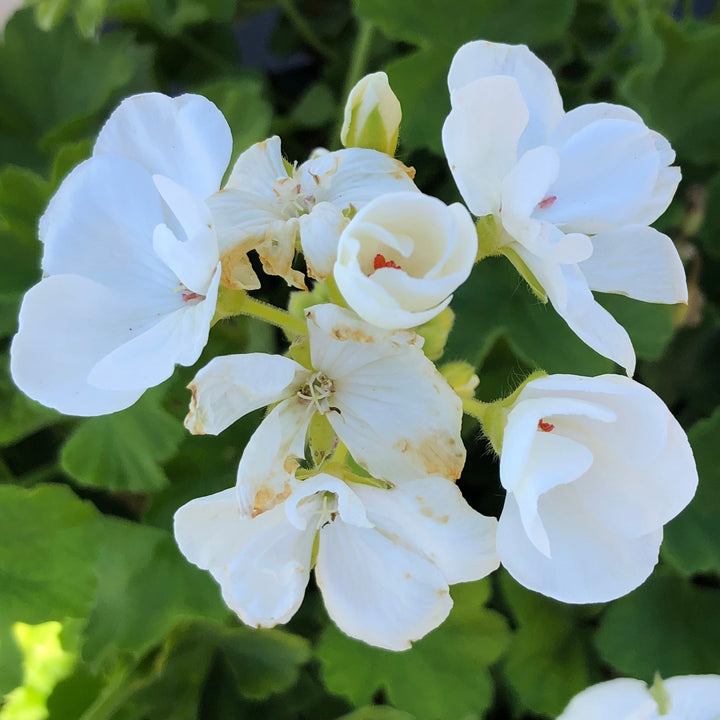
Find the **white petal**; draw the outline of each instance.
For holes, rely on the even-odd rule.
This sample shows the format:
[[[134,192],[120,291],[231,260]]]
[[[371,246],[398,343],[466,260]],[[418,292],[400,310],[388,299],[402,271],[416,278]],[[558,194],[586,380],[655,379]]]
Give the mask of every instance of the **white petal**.
[[[453,479],[459,477],[465,460],[465,450],[460,437],[462,410],[460,400],[434,366],[423,354],[413,334],[401,331],[394,333],[380,330],[363,322],[348,311],[333,305],[319,305],[306,311],[313,366],[324,371],[335,383],[333,405],[340,411],[327,414],[331,424],[354,458],[373,475],[393,481],[435,475]]]
[[[309,275],[315,279],[324,279],[332,273],[337,256],[338,240],[343,230],[349,221],[336,206],[329,202],[320,202],[312,209],[310,213],[299,218],[300,236],[301,244]]]
[[[348,148],[341,150],[323,154],[302,164],[296,173],[304,193],[315,196],[318,201],[329,201],[341,210],[349,208],[351,204],[358,210],[371,200],[387,193],[402,192],[419,192],[412,180],[415,171],[388,155],[371,149],[359,148]]]
[[[288,173],[283,162],[281,147],[281,140],[277,135],[266,140],[254,144],[240,155],[234,166],[225,188],[240,190],[254,195],[268,203],[274,203],[277,198],[272,188],[277,180],[288,177]]]
[[[193,395],[185,425],[192,434],[218,434],[249,412],[284,399],[292,394],[293,388],[300,387],[309,373],[296,362],[284,356],[259,353],[242,354],[216,357],[197,373],[189,387]]]
[[[429,477],[405,482],[390,490],[358,485],[353,488],[364,504],[370,521],[386,536],[416,552],[423,555],[440,569],[448,584],[478,580],[498,568],[499,561],[495,552],[496,519],[481,515],[469,506],[455,484],[443,478]]]
[[[615,292],[647,302],[674,303],[687,302],[687,285],[684,268],[675,245],[669,237],[652,228],[639,225],[631,225],[600,233],[592,238],[593,254],[580,264],[580,269],[585,276],[591,289],[602,292]]]
[[[113,390],[127,390],[138,386],[151,387],[158,384],[172,375],[176,363],[188,366],[196,362],[207,342],[211,322],[214,315],[220,278],[219,264],[204,300],[194,303],[190,302],[156,321],[153,325],[120,346],[97,363],[88,376],[88,382],[98,387]]]
[[[718,720],[720,716],[720,675],[693,675],[673,677],[663,681],[665,688],[670,696],[672,713],[676,714],[681,718],[689,718],[693,720]]]
[[[224,600],[245,623],[259,627],[269,627],[288,621],[300,606],[308,580],[314,532],[300,532],[288,522],[282,507],[278,507],[255,518],[242,517],[238,512],[237,500],[232,489],[211,496],[196,499],[180,508],[175,515],[174,527],[176,539],[183,554],[193,563],[204,569],[209,569],[221,586]]]
[[[572,136],[597,120],[613,119],[634,122],[644,126],[644,122],[638,113],[628,107],[609,103],[594,103],[582,105],[571,110],[559,118],[546,142],[555,147],[560,147],[570,140]]]
[[[567,142],[556,148],[560,157],[559,177],[550,189],[550,194],[558,198],[549,207],[536,211],[535,216],[556,225],[566,232],[596,233],[634,222],[637,215],[651,200],[661,167],[654,140],[650,132],[645,126],[631,120],[609,119],[593,122],[569,138]]]
[[[336,520],[320,530],[320,542],[316,568],[316,579],[330,616],[343,632],[372,645],[395,651],[408,649],[413,641],[419,639],[436,627],[447,617],[452,606],[447,584],[441,573],[431,562],[399,545],[373,529],[359,527]]]
[[[232,140],[230,129],[224,117],[214,104],[202,96],[188,94],[173,98],[157,93],[146,93],[128,98],[114,111],[100,132],[94,148],[94,155],[113,154],[131,159],[145,167],[149,173],[166,176],[200,198],[205,198],[218,190],[231,156]]]
[[[516,81],[509,77],[486,77],[452,92],[453,107],[445,121],[442,131],[443,146],[452,173],[459,190],[469,209],[478,217],[498,212],[501,205],[501,182],[514,165],[518,156],[518,142],[528,122],[528,111]]]
[[[574,484],[557,486],[542,496],[539,502],[539,513],[549,540],[551,557],[546,557],[532,543],[525,532],[517,504],[512,493],[507,495],[499,523],[497,538],[497,549],[501,562],[515,579],[529,589],[568,603],[584,603],[605,602],[626,594],[638,586],[649,576],[657,562],[662,535],[661,529],[647,535],[630,539],[613,534],[586,508]]]
[[[517,82],[525,104],[529,111],[529,119],[520,143],[521,153],[528,149],[545,143],[550,132],[563,114],[562,100],[554,77],[550,69],[524,45],[509,45],[484,41],[474,41],[463,45],[456,53],[449,70],[448,83],[452,98],[454,91],[480,78],[491,76],[512,76]]]
[[[164,200],[172,211],[179,224],[175,233],[165,224],[157,226],[153,235],[153,247],[156,252],[186,288],[199,295],[205,295],[219,260],[217,237],[212,225],[212,218],[208,207],[205,202],[190,194],[182,187],[167,178],[155,175],[154,182]]]
[[[40,237],[44,244],[43,269],[48,274],[68,274],[83,275],[121,293],[135,296],[142,295],[161,310],[170,297],[170,306],[177,305],[172,300],[173,290],[178,284],[177,277],[153,251],[153,234],[157,225],[165,222],[160,197],[151,178],[139,165],[123,158],[112,156],[93,157],[82,163],[70,173],[54,196],[40,222]]]
[[[237,478],[237,491],[242,513],[253,516],[263,513],[275,506],[290,495],[294,480],[294,472],[298,464],[296,458],[304,457],[305,439],[313,411],[312,405],[303,405],[293,396],[283,401],[272,410],[256,430],[245,448],[239,464]]]
[[[92,280],[73,275],[57,275],[45,279],[27,292],[20,311],[19,329],[11,348],[11,370],[14,381],[22,391],[34,399],[65,414],[91,416],[113,412],[131,406],[148,387],[139,382],[132,388],[121,391],[104,390],[87,384],[88,375],[95,364],[119,345],[133,337],[133,328],[140,332],[149,321],[146,310]]]
[[[616,679],[594,685],[586,689],[574,697],[561,715],[557,720],[632,720],[633,717],[650,719],[657,710],[657,706],[649,693],[647,685],[643,681],[627,678],[616,678]]]

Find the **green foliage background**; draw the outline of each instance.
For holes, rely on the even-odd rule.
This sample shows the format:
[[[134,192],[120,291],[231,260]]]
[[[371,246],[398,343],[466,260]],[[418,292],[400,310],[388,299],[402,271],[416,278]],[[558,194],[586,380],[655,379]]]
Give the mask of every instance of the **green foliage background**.
[[[717,361],[720,338],[720,9],[712,2],[649,0],[231,0],[35,0],[11,19],[0,43],[0,420],[0,696],[9,692],[0,719],[169,720],[266,718],[270,720],[494,720],[556,717],[572,695],[589,684],[620,674],[651,680],[654,674],[720,673],[720,387]],[[98,128],[121,98],[139,91],[202,92],[222,108],[233,130],[236,153],[273,133],[281,134],[288,158],[303,160],[316,145],[336,147],[344,97],[362,73],[385,68],[404,109],[398,155],[416,168],[419,187],[448,201],[459,200],[442,156],[439,128],[449,108],[445,79],[450,59],[461,42],[481,38],[530,45],[557,73],[567,109],[599,99],[630,105],[675,145],[684,176],[676,201],[657,225],[673,237],[686,264],[691,296],[689,308],[644,305],[614,295],[603,301],[631,332],[640,360],[637,378],[661,395],[689,432],[702,477],[695,502],[667,528],[661,564],[647,583],[626,597],[604,606],[566,606],[527,591],[501,571],[483,582],[452,588],[456,605],[448,621],[405,654],[381,651],[346,638],[330,623],[314,587],[288,628],[260,631],[241,626],[223,605],[214,582],[182,559],[171,536],[172,514],[186,500],[231,486],[243,446],[261,418],[257,412],[218,437],[187,437],[182,427],[193,369],[180,367],[174,377],[122,414],[82,420],[61,416],[30,401],[14,388],[7,371],[7,353],[23,292],[39,279],[38,217],[65,174],[89,153]],[[469,359],[479,370],[483,400],[506,394],[532,368],[592,375],[615,369],[574,337],[550,308],[539,305],[506,261],[492,258],[479,265],[452,303],[458,317],[444,357]],[[470,422],[464,435],[470,455],[460,486],[477,510],[498,515],[502,503],[496,467]],[[273,330],[248,319],[218,324],[200,364],[222,352],[277,351],[283,343]],[[281,305],[288,297],[282,283],[268,282],[263,295]],[[16,624],[48,623],[29,634]]]

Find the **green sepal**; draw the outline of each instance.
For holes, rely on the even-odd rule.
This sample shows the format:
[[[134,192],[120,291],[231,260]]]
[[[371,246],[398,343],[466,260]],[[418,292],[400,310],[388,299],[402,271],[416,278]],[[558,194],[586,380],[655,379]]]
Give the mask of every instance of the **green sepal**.
[[[336,435],[326,416],[316,412],[311,419],[307,436],[309,448],[310,457],[315,467],[320,467],[334,452],[336,445]]]
[[[447,306],[443,311],[427,322],[415,328],[415,332],[424,338],[425,342],[423,346],[423,352],[429,360],[435,361],[442,357],[449,334],[453,326],[455,317],[454,312]]]
[[[657,671],[654,676],[653,684],[648,691],[655,701],[658,707],[658,714],[662,716],[670,714],[671,706],[671,700],[668,692],[664,685],[662,676]]]
[[[542,285],[526,264],[515,250],[508,246],[503,246],[500,251],[512,264],[521,276],[526,282],[533,293],[542,303],[547,303],[547,295]]]
[[[242,309],[246,302],[247,293],[243,290],[234,290],[220,284],[217,299],[215,312],[211,322],[211,327],[220,320],[235,316],[242,312]]]
[[[325,283],[317,282],[311,291],[294,291],[290,293],[290,297],[288,303],[288,311],[291,315],[305,321],[305,309],[315,305],[329,302],[329,294]]]

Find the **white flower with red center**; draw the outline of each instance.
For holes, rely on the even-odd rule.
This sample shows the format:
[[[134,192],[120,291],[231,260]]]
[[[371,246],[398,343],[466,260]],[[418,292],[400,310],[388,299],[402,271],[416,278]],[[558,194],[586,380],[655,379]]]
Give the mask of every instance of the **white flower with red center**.
[[[663,403],[652,391],[624,376],[608,375],[592,378],[569,375],[553,375],[531,380],[521,391],[507,414],[501,445],[500,481],[508,493],[499,523],[497,545],[500,561],[515,579],[528,588],[568,603],[604,602],[622,596],[644,582],[656,564],[664,526],[692,500],[698,481],[693,455],[685,433]]]
[[[290,494],[298,461],[305,456],[305,439],[311,419],[317,413],[325,416],[354,459],[373,476],[396,483],[429,475],[458,479],[465,461],[465,450],[460,436],[462,409],[460,400],[422,351],[422,339],[412,332],[382,330],[367,324],[348,311],[327,303],[306,310],[312,368],[306,368],[289,358],[255,353],[215,358],[199,372],[191,385],[193,398],[185,426],[193,433],[217,434],[248,412],[265,405],[278,403],[261,423],[246,447],[238,467],[238,493],[243,512],[252,515],[268,510]]]
[[[471,212],[478,216],[494,215],[500,232],[499,249],[527,266],[571,329],[593,349],[623,366],[631,376],[636,363],[628,333],[594,299],[591,290],[620,293],[646,302],[675,303],[688,301],[684,269],[671,239],[647,225],[658,218],[670,204],[680,179],[680,169],[671,166],[675,155],[666,139],[646,127],[640,117],[627,107],[602,103],[584,105],[565,114],[553,72],[525,47],[478,41],[462,46],[453,59],[448,79],[453,107],[443,127],[443,146],[456,183]]]
[[[32,398],[68,414],[99,415],[129,407],[146,389],[170,377],[176,364],[193,365],[206,343],[216,303],[220,274],[217,236],[205,198],[218,189],[231,153],[232,137],[222,114],[207,99],[189,94],[175,99],[154,93],[129,98],[114,112],[101,131],[92,157],[80,165],[65,179],[40,221],[40,238],[44,246],[42,268],[46,277],[26,294],[20,313],[19,328],[11,349],[11,371],[16,384]]]
[[[574,697],[558,720],[720,720],[720,675],[686,675],[656,681],[651,689],[641,680],[626,678],[618,678],[591,686]]]
[[[225,602],[245,623],[262,628],[289,621],[300,606],[312,566],[329,615],[343,632],[370,644],[392,650],[403,650],[444,621],[453,605],[447,588],[450,584],[481,579],[499,566],[494,549],[496,521],[471,510],[454,484],[438,476],[415,479],[389,490],[343,481],[324,473],[302,481],[293,481],[291,493],[281,504],[253,518],[241,515],[234,489],[190,501],[175,514],[174,535],[183,554],[198,567],[209,570],[220,585]]]
[[[305,288],[304,275],[291,267],[299,239],[310,277],[322,279],[330,275],[337,253],[338,239],[350,216],[372,199],[389,192],[418,191],[412,180],[414,171],[388,155],[371,149],[350,148],[333,152],[316,152],[313,157],[298,167],[288,167],[282,158],[280,138],[276,136],[254,145],[241,154],[224,189],[209,201],[220,228],[219,236],[223,266],[223,284],[239,288],[259,287],[247,274],[247,252],[257,250],[266,273],[282,276],[290,285]]]
[[[417,193],[395,193],[384,195],[370,202],[355,215],[341,235],[333,275],[345,300],[365,320],[382,328],[407,328],[417,326],[432,319],[450,303],[454,291],[469,276],[477,255],[477,233],[468,211],[459,203],[448,206],[436,198]]]

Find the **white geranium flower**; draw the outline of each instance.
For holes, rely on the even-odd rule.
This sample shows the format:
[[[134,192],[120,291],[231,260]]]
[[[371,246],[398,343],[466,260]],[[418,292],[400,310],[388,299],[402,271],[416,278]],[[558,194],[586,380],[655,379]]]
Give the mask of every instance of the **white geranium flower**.
[[[270,508],[289,495],[298,458],[304,457],[305,438],[311,418],[316,412],[326,416],[335,432],[357,462],[373,476],[395,482],[431,475],[454,479],[460,476],[466,455],[460,435],[462,412],[460,399],[421,350],[422,338],[408,331],[393,332],[369,326],[349,311],[327,303],[306,310],[312,369],[305,368],[290,358],[256,353],[215,358],[199,372],[190,387],[194,395],[185,426],[193,433],[217,434],[245,414],[266,404],[279,403],[265,418],[245,448],[238,470],[238,491],[243,512],[256,515]]]
[[[303,274],[291,268],[297,241],[299,239],[310,276],[320,280],[330,274],[337,252],[337,242],[350,214],[378,196],[388,192],[417,191],[413,182],[414,171],[388,155],[371,149],[355,148],[318,153],[298,167],[289,168],[282,158],[280,138],[276,136],[254,145],[240,155],[225,188],[209,201],[220,228],[220,242],[224,284],[230,287],[248,288],[248,280],[245,270],[248,250],[256,249],[267,273],[282,276],[290,285],[305,288]]]
[[[680,169],[671,165],[676,155],[665,138],[647,128],[634,110],[604,103],[584,105],[565,114],[555,79],[547,66],[525,47],[478,41],[462,46],[454,58],[448,80],[453,106],[443,128],[443,142],[448,162],[459,189],[470,210],[477,216],[494,215],[500,231],[498,249],[527,266],[571,329],[593,349],[623,366],[632,376],[636,358],[627,332],[594,300],[591,290],[623,294],[647,302],[675,303],[688,301],[684,269],[671,239],[648,226],[669,206],[680,179]]]
[[[418,326],[439,314],[451,301],[453,291],[470,275],[477,253],[477,233],[468,211],[459,203],[448,206],[436,198],[417,193],[393,193],[376,198],[359,211],[344,230],[340,238],[333,274],[341,293],[349,305],[366,321],[383,328],[406,328]]]
[[[657,682],[651,690],[643,681],[627,678],[618,678],[591,686],[574,697],[558,720],[720,720],[720,675],[689,675],[675,677]]]
[[[103,126],[92,158],[79,165],[64,181],[40,221],[40,238],[44,245],[42,267],[46,277],[26,294],[21,308],[18,331],[10,351],[13,380],[29,396],[64,413],[87,416],[113,412],[132,405],[146,389],[170,377],[176,363],[191,365],[196,361],[206,343],[216,303],[220,274],[217,238],[205,197],[217,189],[230,157],[232,138],[222,114],[205,98],[189,95],[173,99],[154,93],[126,99]]]
[[[554,375],[532,380],[522,389],[506,417],[500,460],[500,478],[507,494],[498,529],[498,553],[503,564],[518,582],[533,590],[565,602],[584,603],[608,601],[628,593],[646,579],[656,563],[664,525],[690,503],[698,482],[693,454],[684,431],[655,393],[625,376],[609,375],[592,378],[569,375]]]
[[[482,516],[469,507],[454,484],[440,477],[412,480],[391,490],[347,483],[323,473],[301,482],[293,481],[292,491],[285,502],[251,519],[239,513],[234,489],[190,501],[175,514],[175,535],[182,553],[194,564],[210,571],[220,584],[224,600],[246,624],[265,628],[288,621],[300,607],[313,561],[313,547],[317,539],[316,579],[331,618],[348,635],[389,650],[404,650],[446,619],[452,605],[447,585],[483,578],[499,566],[494,550],[495,519]]]

